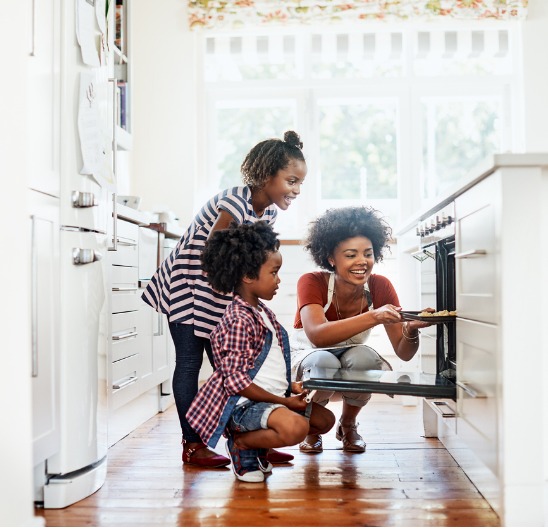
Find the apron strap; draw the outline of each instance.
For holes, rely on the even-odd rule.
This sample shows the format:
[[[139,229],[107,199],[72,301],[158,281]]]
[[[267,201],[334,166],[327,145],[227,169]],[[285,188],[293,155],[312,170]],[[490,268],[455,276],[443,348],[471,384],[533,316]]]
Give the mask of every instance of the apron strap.
[[[324,307],[324,314],[328,309],[331,304],[334,292],[335,282],[335,273],[330,273],[328,284],[327,303]],[[365,294],[369,309],[370,310],[374,309],[372,298],[369,287],[367,282],[364,287]]]

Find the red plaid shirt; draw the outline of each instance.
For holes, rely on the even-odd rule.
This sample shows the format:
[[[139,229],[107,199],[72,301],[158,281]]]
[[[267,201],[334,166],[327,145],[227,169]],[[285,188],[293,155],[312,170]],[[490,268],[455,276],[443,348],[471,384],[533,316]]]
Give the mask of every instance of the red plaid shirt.
[[[272,337],[258,310],[249,304],[240,295],[235,295],[233,301],[227,308],[221,320],[210,336],[215,366],[215,371],[197,393],[186,415],[189,424],[200,436],[202,441],[213,447],[217,444],[231,415],[233,409],[240,397],[238,393],[250,385],[255,375],[267,354],[270,347]],[[259,301],[260,308],[264,310],[274,327],[286,361],[286,375],[288,382],[287,394],[290,394],[290,350],[286,331],[277,321],[273,312]]]

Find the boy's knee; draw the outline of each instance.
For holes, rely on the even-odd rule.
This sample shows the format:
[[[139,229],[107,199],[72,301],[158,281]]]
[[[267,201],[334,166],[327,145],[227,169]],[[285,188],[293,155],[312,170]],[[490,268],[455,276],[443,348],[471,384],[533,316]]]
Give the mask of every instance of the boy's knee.
[[[294,445],[301,442],[305,438],[308,433],[308,422],[303,416],[296,415],[293,420],[288,422],[287,426],[281,434],[282,441],[284,444],[284,446],[289,446]]]

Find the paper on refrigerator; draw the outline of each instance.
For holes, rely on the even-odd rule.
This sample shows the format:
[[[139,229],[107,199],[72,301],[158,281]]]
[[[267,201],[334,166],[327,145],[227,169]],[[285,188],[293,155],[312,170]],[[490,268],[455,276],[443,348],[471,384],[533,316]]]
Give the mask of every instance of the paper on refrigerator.
[[[101,185],[113,183],[111,133],[108,118],[108,83],[104,69],[95,69],[80,73],[79,106],[78,111],[78,129],[83,163],[80,173],[90,175]]]

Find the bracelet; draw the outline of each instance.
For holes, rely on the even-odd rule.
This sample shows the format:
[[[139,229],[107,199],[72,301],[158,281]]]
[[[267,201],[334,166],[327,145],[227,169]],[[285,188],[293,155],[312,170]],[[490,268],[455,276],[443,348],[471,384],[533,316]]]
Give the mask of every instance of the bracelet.
[[[420,330],[417,329],[417,334],[413,336],[410,335],[406,333],[406,329],[407,329],[408,324],[407,322],[403,324],[402,329],[402,334],[405,340],[411,343],[419,343],[419,340]]]

